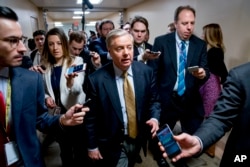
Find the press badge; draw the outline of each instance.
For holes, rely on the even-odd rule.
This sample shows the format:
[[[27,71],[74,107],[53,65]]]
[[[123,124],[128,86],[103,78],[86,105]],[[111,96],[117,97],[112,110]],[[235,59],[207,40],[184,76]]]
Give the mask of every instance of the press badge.
[[[17,144],[15,142],[11,141],[12,142],[9,142],[4,145],[5,149],[6,161],[8,166],[9,166],[17,162],[17,160],[18,162],[20,158],[19,157],[18,149],[17,148]]]

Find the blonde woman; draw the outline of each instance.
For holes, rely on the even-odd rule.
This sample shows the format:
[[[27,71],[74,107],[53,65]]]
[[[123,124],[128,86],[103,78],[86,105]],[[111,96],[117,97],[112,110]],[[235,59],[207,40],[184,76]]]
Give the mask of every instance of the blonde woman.
[[[218,98],[222,88],[222,85],[225,81],[228,74],[228,72],[226,66],[224,62],[224,57],[225,47],[223,42],[223,38],[222,31],[220,25],[215,23],[210,23],[212,24],[208,24],[203,27],[203,39],[206,41],[207,45],[207,57],[208,67],[210,71],[210,77],[206,83],[202,86],[200,90],[203,100],[205,115],[206,118],[210,115]],[[215,156],[215,144],[208,149],[206,153],[210,156],[213,157]]]

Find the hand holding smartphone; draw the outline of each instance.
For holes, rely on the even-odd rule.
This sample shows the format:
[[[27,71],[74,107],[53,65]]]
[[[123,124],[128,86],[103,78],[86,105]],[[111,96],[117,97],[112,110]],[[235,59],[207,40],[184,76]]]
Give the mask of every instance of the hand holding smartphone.
[[[158,130],[156,134],[157,136],[157,137],[161,143],[164,147],[167,154],[170,159],[172,158],[180,153],[181,153],[181,149],[178,143],[174,140],[172,131],[171,131],[170,127],[166,124],[164,125]]]
[[[89,107],[91,101],[90,97],[89,99],[87,99],[83,105],[83,107]],[[75,113],[81,112],[81,109],[83,108],[78,108],[80,109],[75,110]]]
[[[79,73],[80,72],[84,71],[86,68],[86,63],[83,63],[85,64],[81,64],[76,66],[69,67],[66,72],[67,75],[71,74],[75,72]]]

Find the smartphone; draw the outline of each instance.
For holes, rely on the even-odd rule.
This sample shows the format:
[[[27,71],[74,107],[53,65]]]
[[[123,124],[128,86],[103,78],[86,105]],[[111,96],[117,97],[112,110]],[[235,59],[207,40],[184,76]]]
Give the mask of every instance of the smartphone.
[[[148,53],[157,55],[158,54],[160,53],[158,52],[152,51],[148,51]]]
[[[39,66],[43,69],[41,70],[46,70],[46,67],[43,65]]]
[[[69,67],[66,72],[68,75],[73,73],[76,72],[81,72],[85,70],[86,68],[86,63],[83,64],[82,64],[75,66]]]
[[[188,67],[188,71],[191,73],[195,71],[198,71],[199,67],[200,66],[190,66],[192,67]]]
[[[87,99],[83,105],[83,107],[89,107],[89,105],[91,101],[90,97],[89,99]],[[83,108],[78,108],[80,109],[75,110],[75,113],[81,112],[81,109]]]
[[[170,159],[179,154],[180,152],[181,154],[181,149],[178,143],[174,140],[172,131],[171,131],[170,127],[166,124],[164,125],[158,130],[156,134],[157,134],[157,137],[161,143],[164,147],[167,154]]]

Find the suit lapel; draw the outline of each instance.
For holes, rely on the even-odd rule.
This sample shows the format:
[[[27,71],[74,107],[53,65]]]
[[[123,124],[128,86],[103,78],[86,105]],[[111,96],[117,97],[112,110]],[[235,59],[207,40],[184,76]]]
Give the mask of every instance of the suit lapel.
[[[23,80],[21,76],[23,75],[19,72],[18,73],[18,69],[12,69],[11,80],[11,106],[12,118],[15,126],[19,126],[20,122],[20,119],[21,111],[23,103],[22,103],[24,99],[23,97],[24,93],[22,84],[24,84],[27,82]],[[12,113],[15,112],[15,114]]]
[[[113,107],[121,122],[123,122],[123,118],[122,113],[121,106],[119,98],[119,96],[116,83],[114,71],[112,64],[113,63],[111,63],[108,69],[108,73],[105,74],[104,79],[105,79],[103,83],[104,85],[105,90],[108,95],[107,97],[109,97]]]
[[[140,70],[141,69],[138,69],[136,65],[135,66],[133,62],[132,66],[133,76],[134,88],[135,94],[136,106],[137,120],[140,120],[141,116],[141,113],[138,111],[142,111],[142,106],[140,105],[141,103],[141,99],[143,99],[144,90],[142,89],[143,87],[142,85],[144,80],[143,75]]]
[[[194,54],[195,54],[195,49],[196,47],[194,41],[192,40],[193,38],[192,37],[194,36],[191,36],[189,41],[189,45],[187,57],[187,62],[186,66],[189,67]]]
[[[171,60],[174,70],[175,71],[177,71],[177,53],[176,49],[177,51],[176,46],[175,33],[171,34],[172,36],[172,38],[167,41],[167,47],[168,47],[170,48],[166,50],[172,51],[168,53],[171,55],[169,56]]]

